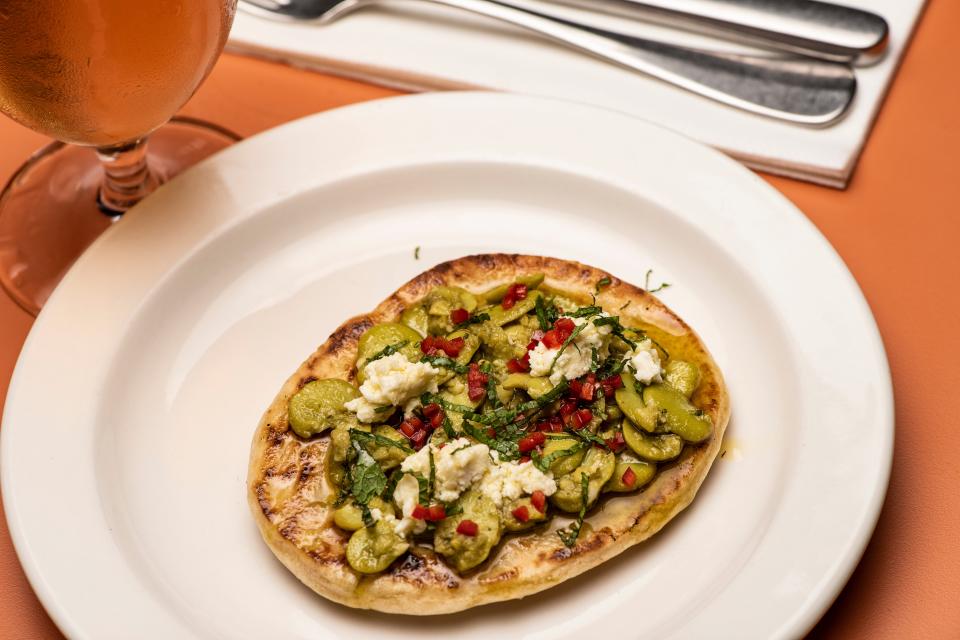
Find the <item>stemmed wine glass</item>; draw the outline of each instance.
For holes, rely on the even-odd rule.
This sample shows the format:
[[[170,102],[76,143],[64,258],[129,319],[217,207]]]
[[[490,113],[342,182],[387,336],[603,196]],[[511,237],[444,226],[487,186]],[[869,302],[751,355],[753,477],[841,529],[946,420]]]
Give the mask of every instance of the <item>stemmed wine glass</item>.
[[[220,55],[233,21],[237,0],[0,0],[0,110],[21,124],[59,140],[34,154],[12,177],[0,195],[0,284],[29,313],[36,314],[64,273],[85,248],[120,215],[176,173],[239,139],[221,127],[190,119],[171,117],[199,87]]]

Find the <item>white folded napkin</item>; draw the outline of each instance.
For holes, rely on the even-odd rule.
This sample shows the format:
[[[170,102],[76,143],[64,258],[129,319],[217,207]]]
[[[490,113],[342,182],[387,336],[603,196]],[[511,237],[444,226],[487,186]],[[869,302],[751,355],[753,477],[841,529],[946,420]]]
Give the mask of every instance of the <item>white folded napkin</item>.
[[[820,129],[784,123],[720,105],[667,84],[572,51],[512,27],[454,10],[431,6],[415,0],[401,0],[386,7],[361,10],[325,27],[309,23],[281,23],[238,12],[227,49],[408,90],[480,88],[546,96],[597,105],[652,121],[717,148],[755,168],[840,188],[846,186],[923,6],[925,0],[846,0],[846,4],[883,14],[890,26],[890,45],[886,56],[878,65],[857,69],[858,93],[850,113],[836,125]],[[749,50],[741,46],[611,16],[602,16],[566,9],[573,15],[628,33],[721,50]]]

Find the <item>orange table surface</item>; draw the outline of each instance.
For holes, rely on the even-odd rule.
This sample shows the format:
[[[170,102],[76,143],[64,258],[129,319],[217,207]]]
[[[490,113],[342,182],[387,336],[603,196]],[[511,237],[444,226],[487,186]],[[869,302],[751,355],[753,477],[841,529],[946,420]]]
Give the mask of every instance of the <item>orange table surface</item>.
[[[875,534],[849,583],[814,631],[813,637],[887,639],[960,637],[960,427],[952,398],[960,381],[960,296],[956,295],[960,272],[960,84],[958,80],[960,1],[932,0],[900,69],[850,187],[843,192],[770,176],[767,180],[802,209],[834,245],[862,287],[876,317],[890,358],[896,397],[896,431],[894,464],[888,494]],[[395,91],[226,54],[184,112],[217,122],[247,136],[301,116],[355,102],[394,95]],[[59,633],[30,588],[14,552],[4,519],[0,519],[0,638],[59,638]],[[0,403],[5,397],[8,381],[32,320],[0,292]],[[5,180],[31,151],[45,143],[42,137],[0,117],[0,179]]]

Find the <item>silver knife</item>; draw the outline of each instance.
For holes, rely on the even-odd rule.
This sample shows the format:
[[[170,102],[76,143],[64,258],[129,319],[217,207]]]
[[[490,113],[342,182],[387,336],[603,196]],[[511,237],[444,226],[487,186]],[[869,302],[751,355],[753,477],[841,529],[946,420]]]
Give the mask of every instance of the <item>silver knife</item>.
[[[866,67],[882,58],[888,42],[888,26],[884,18],[874,13],[836,4],[814,0],[551,0],[577,8],[602,12],[683,29],[765,48]]]

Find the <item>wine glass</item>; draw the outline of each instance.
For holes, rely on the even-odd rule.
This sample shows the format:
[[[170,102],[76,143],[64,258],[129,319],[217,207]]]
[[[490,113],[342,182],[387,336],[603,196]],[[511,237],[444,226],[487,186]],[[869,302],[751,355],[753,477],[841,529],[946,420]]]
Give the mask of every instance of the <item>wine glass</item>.
[[[33,155],[12,177],[0,195],[0,281],[12,298],[26,310],[35,315],[66,271],[85,248],[120,215],[178,172],[239,139],[236,135],[220,127],[192,119],[170,117],[183,106],[205,79],[224,47],[235,13],[237,0],[0,0],[0,111],[22,124],[58,140]]]

